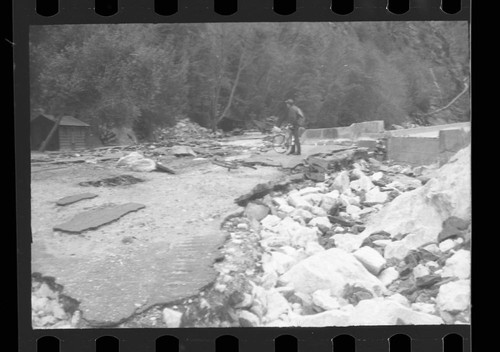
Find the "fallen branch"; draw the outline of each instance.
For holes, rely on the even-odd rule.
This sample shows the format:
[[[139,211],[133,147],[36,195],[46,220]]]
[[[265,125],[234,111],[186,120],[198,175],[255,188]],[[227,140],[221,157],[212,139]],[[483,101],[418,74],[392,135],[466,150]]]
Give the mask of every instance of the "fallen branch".
[[[465,87],[463,91],[461,92],[445,106],[432,112],[425,114],[424,117],[427,117],[435,114],[444,110],[448,108],[456,101],[467,91],[469,87],[467,83],[464,83]]]

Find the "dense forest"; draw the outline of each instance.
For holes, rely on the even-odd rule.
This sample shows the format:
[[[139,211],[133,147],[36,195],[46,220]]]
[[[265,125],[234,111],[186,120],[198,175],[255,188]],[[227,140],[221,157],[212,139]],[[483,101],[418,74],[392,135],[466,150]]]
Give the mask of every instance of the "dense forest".
[[[384,120],[387,126],[406,123],[431,124],[470,120],[469,79],[469,28],[467,22],[353,22],[349,23],[244,23],[75,25],[33,26],[30,33],[31,112],[41,111],[55,116],[72,115],[90,124],[96,131],[119,126],[130,126],[141,139],[150,139],[156,128],[171,125],[178,119],[187,117],[211,129],[252,126],[252,122],[281,114],[285,100],[291,97],[306,114],[308,127],[345,126],[357,121]]]

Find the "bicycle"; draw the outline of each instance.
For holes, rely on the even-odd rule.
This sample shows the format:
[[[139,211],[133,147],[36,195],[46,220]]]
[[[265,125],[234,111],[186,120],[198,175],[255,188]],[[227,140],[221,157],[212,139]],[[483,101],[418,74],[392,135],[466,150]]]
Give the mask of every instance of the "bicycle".
[[[276,127],[272,129],[275,134],[272,138],[272,145],[274,150],[279,153],[284,153],[289,150],[292,143],[292,136],[291,125],[286,125],[282,130]]]

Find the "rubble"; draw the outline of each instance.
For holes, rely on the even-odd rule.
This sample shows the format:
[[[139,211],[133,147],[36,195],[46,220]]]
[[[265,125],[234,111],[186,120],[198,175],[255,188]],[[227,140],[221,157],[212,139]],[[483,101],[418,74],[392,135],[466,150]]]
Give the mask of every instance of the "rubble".
[[[179,312],[175,310],[167,308],[164,308],[162,312],[163,316],[163,321],[165,324],[167,328],[179,328],[181,324],[182,316],[182,312]]]

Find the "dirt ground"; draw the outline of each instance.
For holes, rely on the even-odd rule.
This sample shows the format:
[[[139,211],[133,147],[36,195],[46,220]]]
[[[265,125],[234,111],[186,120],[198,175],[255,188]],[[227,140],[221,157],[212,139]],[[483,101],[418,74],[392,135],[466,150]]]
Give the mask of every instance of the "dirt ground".
[[[195,161],[191,158],[180,158],[175,168],[179,172],[174,175],[158,172],[141,173],[116,168],[114,161],[91,163],[71,164],[59,169],[32,172],[31,189],[31,220],[33,241],[32,250],[32,271],[53,277],[63,286],[65,294],[79,301],[84,320],[95,326],[113,325],[156,304],[172,301],[195,294],[203,287],[211,282],[214,276],[213,262],[218,253],[217,249],[225,240],[220,224],[226,214],[237,209],[234,199],[253,188],[257,184],[279,178],[283,174],[278,168],[258,166],[256,170],[243,167],[229,171],[206,160]],[[110,224],[77,235],[54,231],[53,227],[67,221],[80,212],[130,202],[145,204],[145,208],[129,214]],[[81,182],[94,181],[120,175],[130,175],[145,180],[132,185],[95,187],[78,185]],[[84,200],[67,206],[59,206],[54,203],[63,197],[86,192],[98,194],[96,198]]]

